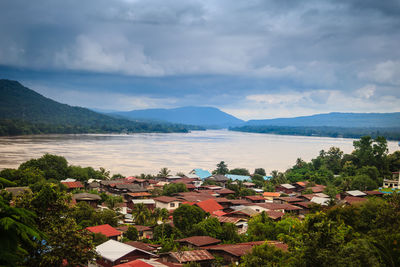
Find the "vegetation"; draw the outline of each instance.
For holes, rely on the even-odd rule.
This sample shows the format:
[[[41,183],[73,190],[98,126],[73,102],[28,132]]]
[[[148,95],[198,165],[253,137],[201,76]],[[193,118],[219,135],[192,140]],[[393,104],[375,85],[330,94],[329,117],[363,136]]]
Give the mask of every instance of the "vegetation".
[[[109,133],[152,132],[188,132],[188,128],[184,125],[176,124],[141,122],[115,118],[80,107],[74,107],[56,102],[41,95],[23,86],[19,82],[1,79],[0,82],[0,136],[9,135],[43,134],[58,133],[62,134],[83,133]]]
[[[246,132],[261,133],[272,134],[289,135],[312,136],[338,137],[349,138],[359,138],[367,135],[375,138],[379,136],[382,136],[389,140],[400,140],[400,127],[365,127],[361,128],[343,127],[309,126],[243,126],[241,127],[235,127],[229,128],[229,130],[236,131]]]

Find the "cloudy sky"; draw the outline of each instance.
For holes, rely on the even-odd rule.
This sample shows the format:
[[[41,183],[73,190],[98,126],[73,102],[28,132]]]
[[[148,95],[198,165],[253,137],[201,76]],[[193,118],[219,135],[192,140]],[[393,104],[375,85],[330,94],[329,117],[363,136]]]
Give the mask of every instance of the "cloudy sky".
[[[194,105],[201,106],[214,106],[243,119],[285,117],[331,112],[400,112],[400,0],[309,0],[305,1],[289,0],[262,1],[252,0],[173,0],[87,0],[83,1],[27,0],[2,0],[0,6],[0,77],[18,80],[33,89],[60,102],[92,108],[123,110]]]

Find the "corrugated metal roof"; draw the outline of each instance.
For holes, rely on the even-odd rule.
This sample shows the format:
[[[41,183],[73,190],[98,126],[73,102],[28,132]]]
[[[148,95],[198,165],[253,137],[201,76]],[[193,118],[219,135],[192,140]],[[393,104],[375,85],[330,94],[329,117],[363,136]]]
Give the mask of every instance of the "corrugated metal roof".
[[[194,169],[193,171],[199,178],[204,179],[210,177],[212,175],[209,171],[198,168]]]
[[[194,250],[192,251],[187,251],[171,252],[170,255],[175,258],[181,263],[192,262],[203,261],[212,260],[216,259],[206,250]]]
[[[233,180],[242,180],[240,181],[247,180],[251,180],[251,177],[249,176],[239,175],[229,174],[225,174],[226,177]]]
[[[220,243],[221,241],[221,240],[208,236],[192,236],[190,237],[177,240],[179,242],[186,242],[194,245],[198,247],[214,244]]]

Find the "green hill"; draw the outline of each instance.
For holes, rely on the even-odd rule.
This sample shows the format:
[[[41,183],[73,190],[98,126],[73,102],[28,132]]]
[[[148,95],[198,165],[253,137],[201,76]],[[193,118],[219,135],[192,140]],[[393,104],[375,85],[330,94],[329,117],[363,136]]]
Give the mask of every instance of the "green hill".
[[[80,107],[75,107],[60,103],[45,97],[15,81],[0,79],[0,135],[40,134],[43,133],[102,133],[125,132],[188,132],[187,128],[182,125],[172,124],[152,123],[115,118]]]

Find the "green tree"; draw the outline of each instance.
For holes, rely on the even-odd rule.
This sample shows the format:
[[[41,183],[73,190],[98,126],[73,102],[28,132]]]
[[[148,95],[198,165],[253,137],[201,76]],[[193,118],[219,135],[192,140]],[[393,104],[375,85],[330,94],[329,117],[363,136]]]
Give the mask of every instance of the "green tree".
[[[269,267],[284,266],[288,266],[292,265],[291,263],[290,254],[272,245],[268,245],[266,242],[262,245],[253,247],[252,251],[242,257],[242,262],[239,266],[248,267],[257,267],[264,266]]]
[[[132,212],[133,219],[135,224],[140,225],[145,225],[150,218],[151,214],[150,210],[142,203],[140,203],[134,205]]]
[[[166,177],[170,176],[170,172],[171,172],[168,168],[164,167],[163,169],[162,167],[158,174],[159,177]]]
[[[250,176],[249,170],[248,170],[244,168],[234,168],[236,169],[231,169],[229,172],[229,174],[240,175],[246,176]]]
[[[123,198],[120,196],[116,196],[108,195],[107,200],[106,198],[105,202],[108,208],[113,209],[111,210],[115,210],[117,206],[117,204],[122,203],[123,203]]]
[[[167,196],[171,196],[180,192],[186,192],[188,191],[186,185],[182,183],[171,183],[163,186],[163,190],[162,194]]]
[[[62,156],[52,155],[47,153],[38,159],[32,159],[26,162],[21,164],[19,167],[20,170],[29,169],[38,169],[43,171],[45,179],[51,179],[51,178],[55,179],[60,180],[67,178],[68,168],[68,164],[66,159]]]
[[[139,235],[137,229],[132,225],[131,224],[128,228],[128,230],[124,233],[124,237],[128,238],[129,240],[136,241],[138,239]]]
[[[179,207],[173,212],[173,221],[175,226],[181,231],[185,234],[189,233],[194,225],[200,222],[206,217],[206,213],[200,208],[196,206],[192,206],[184,204]]]
[[[228,173],[229,171],[227,164],[223,161],[222,161],[216,165],[217,167],[217,169],[212,172],[215,174],[219,174],[224,175]]]
[[[97,246],[109,240],[107,236],[101,233],[93,233],[93,242],[94,246]]]
[[[12,207],[0,195],[0,265],[5,266],[16,266],[21,264],[20,260],[28,255],[28,250],[36,245],[34,240],[42,240],[43,235],[36,226],[35,221],[35,214],[25,209],[21,208]]]
[[[254,174],[257,174],[262,176],[266,176],[266,173],[264,168],[256,168],[254,172]]]

